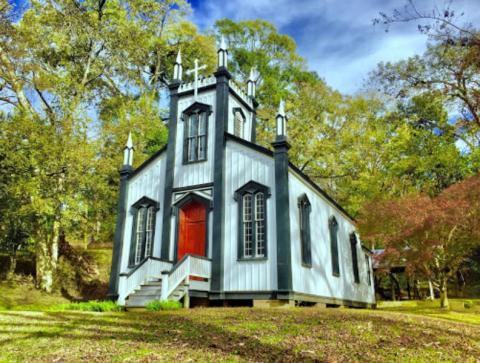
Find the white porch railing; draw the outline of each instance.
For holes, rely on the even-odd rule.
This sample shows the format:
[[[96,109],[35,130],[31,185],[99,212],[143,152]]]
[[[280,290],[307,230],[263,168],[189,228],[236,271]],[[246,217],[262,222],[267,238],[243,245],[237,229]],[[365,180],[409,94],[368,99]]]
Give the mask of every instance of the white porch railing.
[[[119,284],[119,303],[124,305],[125,298],[129,295],[143,283],[156,278],[161,280],[163,271],[170,271],[172,267],[172,263],[149,257],[141,265],[131,272],[127,274],[121,274]]]
[[[211,274],[211,261],[208,259],[191,255],[186,255],[175,267],[169,274],[162,275],[162,287],[161,300],[167,300],[168,298],[183,281],[188,283],[190,275],[193,276],[203,278],[210,278]]]

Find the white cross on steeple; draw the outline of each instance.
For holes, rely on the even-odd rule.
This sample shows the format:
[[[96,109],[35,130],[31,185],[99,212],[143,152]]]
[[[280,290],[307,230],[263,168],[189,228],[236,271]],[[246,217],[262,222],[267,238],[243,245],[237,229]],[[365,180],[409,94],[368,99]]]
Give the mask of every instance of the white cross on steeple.
[[[194,62],[194,68],[186,71],[186,74],[189,75],[193,73],[194,73],[194,97],[195,101],[197,99],[198,91],[198,71],[201,70],[206,69],[206,65],[199,66],[198,63],[198,59],[195,59]]]

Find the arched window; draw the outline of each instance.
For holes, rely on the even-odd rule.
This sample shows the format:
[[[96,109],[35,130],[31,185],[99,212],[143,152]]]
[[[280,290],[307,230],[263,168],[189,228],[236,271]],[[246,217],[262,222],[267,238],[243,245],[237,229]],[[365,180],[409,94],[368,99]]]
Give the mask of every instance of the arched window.
[[[340,276],[339,262],[338,239],[338,223],[335,217],[333,215],[329,221],[329,227],[331,251],[332,269],[332,274],[337,277]]]
[[[266,223],[267,219],[266,210],[266,200],[270,195],[269,188],[258,183],[251,181],[235,192],[235,200],[237,200],[239,207],[239,224],[238,247],[238,259],[245,259],[263,258],[267,257],[267,230]]]
[[[184,129],[184,146],[183,157],[184,163],[189,163],[201,161],[205,161],[207,157],[208,118],[211,112],[211,106],[199,103],[195,103],[184,111],[184,116],[183,118],[185,122]]]
[[[356,234],[352,232],[350,235],[350,240],[352,259],[352,266],[353,270],[354,280],[355,283],[359,283],[359,271],[358,267],[357,246],[357,239]]]
[[[146,258],[152,255],[155,229],[155,221],[156,213],[158,210],[158,203],[146,197],[143,197],[132,206],[132,211],[134,215],[133,231],[130,251],[129,266],[134,266],[142,262]]]
[[[301,247],[301,251],[302,265],[308,267],[312,267],[311,245],[310,226],[310,217],[311,205],[308,198],[306,194],[304,194],[298,198],[299,216],[299,223]]]
[[[367,276],[367,282],[370,287],[372,282],[371,272],[370,263],[370,259],[368,255],[369,254],[365,254],[365,261]]]

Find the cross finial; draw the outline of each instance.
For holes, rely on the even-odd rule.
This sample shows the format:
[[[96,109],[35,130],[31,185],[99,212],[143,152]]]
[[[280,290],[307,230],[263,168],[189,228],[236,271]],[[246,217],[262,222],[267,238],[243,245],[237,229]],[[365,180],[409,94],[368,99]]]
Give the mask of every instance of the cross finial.
[[[198,63],[198,59],[195,59],[194,62],[194,68],[190,70],[187,70],[186,73],[187,75],[194,74],[194,97],[195,101],[197,99],[198,91],[198,71],[201,70],[206,69],[206,65],[199,66]]]

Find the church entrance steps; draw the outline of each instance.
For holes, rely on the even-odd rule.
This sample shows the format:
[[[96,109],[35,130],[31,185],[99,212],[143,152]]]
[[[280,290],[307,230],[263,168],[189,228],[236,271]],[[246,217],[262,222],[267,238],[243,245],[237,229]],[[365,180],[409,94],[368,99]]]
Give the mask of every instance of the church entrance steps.
[[[150,302],[156,300],[168,300],[179,301],[183,299],[186,308],[189,304],[189,288],[202,291],[209,291],[210,285],[211,261],[206,258],[197,256],[187,255],[168,271],[163,271],[161,279],[155,278],[151,278],[138,284],[128,296],[125,300],[125,307],[130,308],[144,307]],[[194,280],[190,280],[191,277],[198,278]]]

